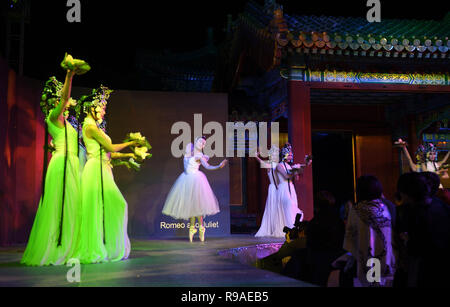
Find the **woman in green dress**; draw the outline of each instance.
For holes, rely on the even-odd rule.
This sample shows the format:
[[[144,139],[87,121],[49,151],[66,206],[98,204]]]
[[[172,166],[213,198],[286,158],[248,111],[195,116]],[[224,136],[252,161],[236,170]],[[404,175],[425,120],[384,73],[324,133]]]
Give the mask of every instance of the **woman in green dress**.
[[[130,251],[130,243],[127,233],[128,214],[126,201],[117,186],[114,180],[110,163],[111,155],[118,157],[128,157],[136,158],[134,154],[124,154],[116,153],[128,147],[138,145],[135,141],[119,144],[112,144],[111,139],[98,125],[103,121],[107,101],[111,91],[101,86],[83,106],[86,117],[83,124],[83,139],[86,146],[88,159],[83,170],[81,183],[82,199],[82,225],[78,245],[74,257],[79,259],[81,263],[95,263],[111,261],[119,261],[128,258]]]
[[[47,82],[42,98],[41,107],[46,116],[45,121],[48,131],[52,137],[52,142],[55,149],[46,172],[43,191],[28,242],[21,263],[30,266],[60,265],[66,263],[73,251],[79,230],[80,220],[79,216],[81,207],[80,188],[80,177],[78,153],[78,138],[76,130],[67,122],[68,108],[74,105],[74,100],[70,99],[72,81],[74,74],[81,74],[87,72],[90,68],[84,61],[78,60],[74,65],[72,56],[67,55],[61,65],[66,71],[65,82],[63,86],[53,77]]]

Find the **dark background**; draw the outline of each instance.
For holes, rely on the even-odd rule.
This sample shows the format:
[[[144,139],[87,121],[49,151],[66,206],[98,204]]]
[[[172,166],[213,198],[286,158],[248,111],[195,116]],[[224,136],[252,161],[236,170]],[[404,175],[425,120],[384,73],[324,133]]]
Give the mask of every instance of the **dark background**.
[[[329,191],[336,197],[336,205],[339,206],[349,200],[353,201],[354,190],[353,157],[352,131],[330,132],[321,131],[312,133],[313,178],[314,195],[316,195],[321,191]]]
[[[96,87],[100,82],[117,89],[135,89],[135,55],[137,49],[142,49],[178,52],[194,50],[204,46],[207,36],[207,28],[212,26],[216,47],[224,40],[228,14],[232,15],[234,20],[242,13],[247,2],[242,0],[224,1],[219,0],[171,1],[135,1],[81,0],[81,23],[69,23],[66,19],[68,8],[65,0],[31,0],[31,19],[26,28],[25,45],[24,75],[45,81],[51,72],[60,72],[59,64],[66,51],[89,62],[93,70],[79,81],[79,86]],[[336,1],[319,1],[277,0],[287,14],[365,17],[369,9],[366,5],[366,0]],[[385,1],[381,2],[381,19],[442,19],[449,10],[445,2],[432,0],[418,3],[407,1]],[[5,23],[2,22],[0,54],[4,54],[5,38]],[[2,9],[6,9],[11,0],[3,0]],[[263,0],[255,2],[263,4]]]

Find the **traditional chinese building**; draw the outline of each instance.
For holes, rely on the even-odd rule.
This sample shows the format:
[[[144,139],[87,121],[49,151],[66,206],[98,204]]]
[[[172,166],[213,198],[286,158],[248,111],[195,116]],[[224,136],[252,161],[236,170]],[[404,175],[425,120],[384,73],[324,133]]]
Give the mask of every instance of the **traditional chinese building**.
[[[409,148],[412,155],[421,142],[434,141],[443,153],[449,149],[450,88],[449,84],[450,56],[450,13],[442,20],[413,20],[385,19],[378,23],[370,23],[364,18],[329,16],[305,16],[298,12],[286,12],[274,1],[266,1],[263,6],[251,0],[235,22],[227,47],[228,55],[215,83],[216,90],[230,91],[230,105],[234,105],[232,96],[244,92],[249,100],[270,109],[272,120],[279,121],[293,147],[296,162],[301,162],[305,154],[314,153],[313,142],[318,142],[315,148],[324,147],[313,162],[314,171],[309,167],[296,186],[300,206],[309,220],[313,215],[313,196],[315,191],[329,187],[320,185],[330,177],[338,184],[344,180],[353,193],[356,178],[364,174],[375,174],[382,182],[386,196],[393,199],[397,179],[400,173],[407,170],[407,164],[393,144],[398,137],[408,140]],[[262,194],[249,202],[247,211],[262,214],[265,200],[264,189],[258,187],[261,182],[251,175],[251,179],[242,179],[248,195],[253,190]],[[342,142],[324,144],[319,140],[334,134],[342,138]],[[335,173],[345,169],[338,167],[345,159],[350,172],[345,178]],[[343,159],[339,153],[345,149],[340,146],[347,141],[350,150]],[[232,198],[239,198],[238,192],[231,191]],[[253,164],[252,172],[257,172],[256,160]]]

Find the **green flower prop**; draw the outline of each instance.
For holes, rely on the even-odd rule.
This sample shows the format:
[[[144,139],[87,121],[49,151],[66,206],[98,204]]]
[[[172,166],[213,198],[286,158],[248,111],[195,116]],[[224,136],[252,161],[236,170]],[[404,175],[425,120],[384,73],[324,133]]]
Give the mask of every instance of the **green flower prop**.
[[[140,132],[135,132],[137,133],[129,133],[124,141],[125,142],[136,141],[138,142],[138,146],[132,147],[132,149],[134,153],[138,158],[138,162],[142,162],[143,161],[148,157],[148,158],[152,157],[152,154],[148,153],[148,152],[152,147],[144,136],[142,136]]]
[[[125,138],[124,142],[137,141],[139,142],[139,147],[146,147],[149,151],[152,147],[147,140],[146,137],[142,136],[140,132],[135,132],[137,133],[131,133],[127,134],[126,138]],[[150,156],[151,158],[151,153]]]
[[[145,159],[152,157],[152,154],[148,153],[148,152],[152,147],[144,136],[143,137],[141,133],[138,132],[134,133],[129,133],[125,138],[124,142],[137,141],[139,145],[131,148],[136,157],[136,159],[131,158],[127,159],[112,159],[112,165],[114,166],[125,165],[128,169],[132,169],[138,171],[140,170],[141,165]]]
[[[136,159],[131,158],[127,159],[114,159],[112,165],[114,166],[121,165],[125,165],[129,169],[133,169],[138,172],[141,168],[141,165],[145,159],[152,157],[152,154],[148,152],[152,147],[145,137],[139,131],[134,133],[128,133],[124,141],[125,142],[138,141],[138,146],[130,147],[136,157]]]
[[[74,59],[71,55],[66,52],[63,60],[61,64],[61,67],[66,70],[69,70],[74,71],[77,75],[81,75],[86,73],[86,72],[90,71],[91,68],[88,63],[87,63],[83,60],[78,59]]]
[[[133,158],[129,158],[128,160],[117,159],[113,159],[111,160],[111,164],[113,167],[120,166],[125,166],[129,169],[127,170],[132,170],[139,171],[140,169],[140,164],[136,162]]]

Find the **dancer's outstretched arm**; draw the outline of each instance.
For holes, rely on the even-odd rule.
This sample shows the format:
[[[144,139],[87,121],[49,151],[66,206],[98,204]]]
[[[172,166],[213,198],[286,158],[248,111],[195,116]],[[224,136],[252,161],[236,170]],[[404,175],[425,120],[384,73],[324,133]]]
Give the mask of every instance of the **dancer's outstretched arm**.
[[[260,158],[259,159],[259,154],[257,151],[255,157],[257,159],[261,166],[261,167],[266,168],[270,168],[272,167],[271,164],[265,161]]]
[[[63,88],[60,100],[57,104],[55,108],[51,111],[49,115],[49,119],[56,125],[60,127],[62,123],[61,124],[58,120],[61,115],[65,110],[66,107],[69,102],[69,100],[71,92],[72,80],[75,73],[74,71],[68,70],[67,71]]]
[[[132,141],[124,143],[118,144],[112,144],[111,142],[100,129],[94,125],[89,125],[86,129],[86,136],[94,139],[108,152],[118,152],[129,146],[134,146],[138,145],[138,141]]]
[[[411,169],[413,172],[417,172],[417,167],[415,163],[413,161],[405,144],[404,146],[403,144],[402,149],[407,159]]]
[[[279,163],[276,168],[276,171],[281,174],[284,179],[287,180],[291,179],[297,175],[297,171],[292,171],[289,175],[286,171],[284,167],[284,166],[281,165],[281,163]]]
[[[205,157],[201,157],[200,159],[199,157],[200,163],[201,161],[202,166],[208,170],[217,170],[222,168],[227,164],[227,160],[226,159],[222,161],[219,165],[215,166],[209,165]]]
[[[446,155],[442,160],[437,163],[439,167],[440,167],[445,164],[448,159],[450,156],[450,151],[448,151]]]
[[[112,152],[111,155],[111,159],[115,159],[130,158],[136,159],[136,157],[134,153],[126,153]]]
[[[307,166],[306,164],[299,164],[300,168],[299,166],[298,170],[296,170],[297,174],[303,174],[304,170]]]
[[[298,174],[302,174],[306,168],[312,164],[312,157],[309,155],[307,155],[305,159],[305,164],[300,164],[300,168],[298,170]]]

